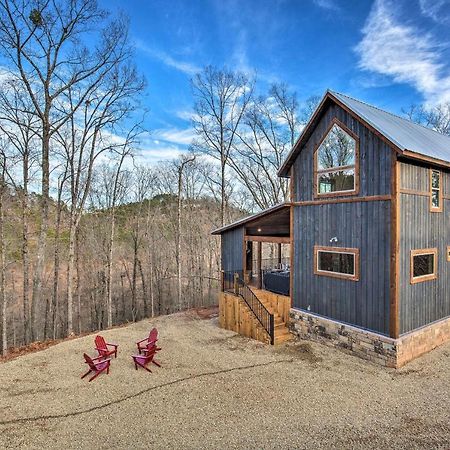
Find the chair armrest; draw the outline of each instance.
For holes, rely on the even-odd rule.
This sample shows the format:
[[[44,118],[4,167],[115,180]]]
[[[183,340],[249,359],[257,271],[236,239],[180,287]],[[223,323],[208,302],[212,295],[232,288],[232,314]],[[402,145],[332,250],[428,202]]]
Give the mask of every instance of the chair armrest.
[[[116,348],[120,345],[113,343],[106,343],[106,345],[116,347]]]
[[[141,340],[136,342],[136,344],[139,344],[143,342],[148,340],[148,336],[147,338],[145,338]]]
[[[101,355],[100,356],[93,358],[92,359],[91,357],[92,361],[100,360],[101,358],[101,362],[107,361],[105,360],[107,359],[102,359],[105,357]]]
[[[101,361],[94,362],[94,366],[95,364],[96,366],[101,364],[108,363],[108,365],[110,364],[111,360],[112,359],[108,358],[106,359],[105,359]]]

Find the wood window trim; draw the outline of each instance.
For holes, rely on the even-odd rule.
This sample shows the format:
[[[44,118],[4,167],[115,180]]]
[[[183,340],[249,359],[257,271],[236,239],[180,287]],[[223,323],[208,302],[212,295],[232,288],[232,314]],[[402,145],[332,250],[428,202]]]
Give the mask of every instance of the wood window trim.
[[[430,168],[429,171],[429,196],[430,212],[436,213],[440,213],[443,212],[443,192],[442,179],[443,181],[442,173],[441,171],[436,169]],[[437,190],[432,188],[432,178],[433,172],[439,173],[439,207],[434,207],[432,203],[432,194],[433,190]]]
[[[360,146],[359,141],[359,137],[336,117],[334,117],[331,121],[324,134],[314,148],[313,159],[313,188],[314,192],[313,194],[314,198],[334,197],[345,196],[353,196],[359,194],[359,174],[360,170],[359,151]],[[355,140],[355,162],[354,166],[355,186],[354,190],[349,190],[336,192],[320,193],[318,191],[318,183],[317,179],[319,173],[329,172],[329,169],[318,170],[317,153],[319,148],[328,135],[334,125],[336,125],[340,128]],[[342,166],[344,170],[349,167],[354,167],[353,166]]]
[[[335,247],[323,246],[314,246],[314,274],[320,276],[325,276],[335,278],[348,280],[353,281],[360,281],[360,269],[359,265],[360,257],[360,252],[358,248]],[[354,254],[354,264],[355,272],[353,275],[319,270],[318,267],[318,253],[321,251],[326,252],[341,253]]]
[[[447,261],[450,262],[450,246],[447,246]]]
[[[438,261],[438,252],[437,248],[429,248],[427,249],[417,249],[411,250],[410,257],[410,284],[415,284],[423,282],[437,279]],[[433,264],[434,272],[431,274],[425,275],[418,277],[413,277],[414,271],[414,256],[418,255],[433,255],[434,259],[434,266]]]

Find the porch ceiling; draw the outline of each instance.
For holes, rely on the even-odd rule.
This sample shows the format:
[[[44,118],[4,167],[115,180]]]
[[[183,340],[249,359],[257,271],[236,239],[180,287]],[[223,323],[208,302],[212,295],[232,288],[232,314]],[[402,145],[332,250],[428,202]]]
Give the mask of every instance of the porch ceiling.
[[[289,237],[290,235],[290,203],[283,203],[275,206],[243,219],[241,219],[233,223],[220,228],[213,231],[212,234],[221,234],[225,232],[239,227],[243,227],[246,235],[254,236]]]
[[[290,237],[290,208],[287,207],[249,222],[245,226],[245,234],[253,236]]]

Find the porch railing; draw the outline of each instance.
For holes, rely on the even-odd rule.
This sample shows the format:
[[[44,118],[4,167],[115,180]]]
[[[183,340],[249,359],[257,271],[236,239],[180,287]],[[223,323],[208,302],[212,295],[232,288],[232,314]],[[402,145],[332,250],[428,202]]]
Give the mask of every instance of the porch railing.
[[[273,345],[275,340],[274,325],[274,314],[270,313],[269,311],[252,290],[244,281],[243,272],[241,271],[222,271],[222,291],[226,292],[230,292],[241,297],[264,329],[269,334],[271,345]]]

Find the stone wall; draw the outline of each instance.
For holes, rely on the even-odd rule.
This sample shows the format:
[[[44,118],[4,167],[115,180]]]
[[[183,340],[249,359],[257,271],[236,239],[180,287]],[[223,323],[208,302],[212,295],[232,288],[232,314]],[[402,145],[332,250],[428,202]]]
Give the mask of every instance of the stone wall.
[[[290,331],[299,338],[313,340],[329,346],[338,348],[346,352],[384,366],[398,368],[417,357],[433,349],[443,343],[450,340],[450,318],[439,321],[395,339],[378,334],[299,310],[291,309],[289,325]]]

